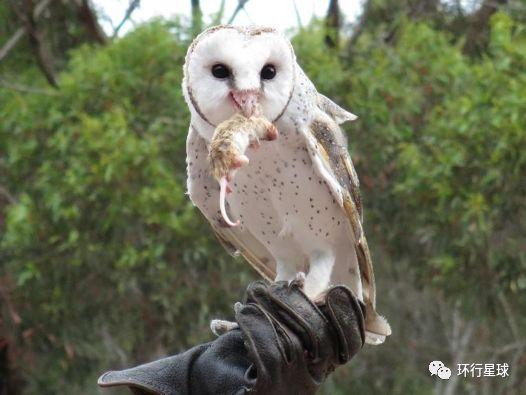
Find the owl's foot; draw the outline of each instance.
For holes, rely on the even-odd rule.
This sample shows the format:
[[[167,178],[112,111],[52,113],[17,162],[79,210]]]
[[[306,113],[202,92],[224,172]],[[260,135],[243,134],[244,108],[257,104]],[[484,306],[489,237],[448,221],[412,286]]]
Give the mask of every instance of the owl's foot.
[[[293,284],[299,287],[301,290],[305,292],[306,274],[303,272],[297,272],[294,279],[289,281],[289,286]],[[323,302],[326,298],[326,291],[324,291],[314,296],[312,295],[307,295],[312,301],[316,303],[321,302],[319,303]]]
[[[310,299],[315,303],[322,304],[326,299],[327,291],[324,291],[312,298]]]
[[[303,272],[298,272],[293,279],[289,281],[289,286],[294,285],[298,286],[302,291],[304,288],[306,278],[306,274]]]
[[[210,328],[213,333],[217,336],[220,336],[230,331],[238,328],[239,327],[237,323],[224,320],[215,319],[210,322]]]

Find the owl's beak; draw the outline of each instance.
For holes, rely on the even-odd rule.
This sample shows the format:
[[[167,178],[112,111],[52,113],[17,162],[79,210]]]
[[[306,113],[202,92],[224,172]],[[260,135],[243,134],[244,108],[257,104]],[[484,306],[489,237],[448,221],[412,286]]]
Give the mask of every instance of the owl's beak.
[[[246,117],[248,118],[254,115],[258,106],[259,92],[258,90],[233,90],[230,94],[235,107]]]

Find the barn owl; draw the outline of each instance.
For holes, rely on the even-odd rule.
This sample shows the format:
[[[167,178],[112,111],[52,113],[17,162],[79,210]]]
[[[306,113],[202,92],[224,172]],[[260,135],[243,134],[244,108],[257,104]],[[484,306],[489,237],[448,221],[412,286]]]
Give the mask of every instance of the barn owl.
[[[271,281],[293,280],[300,271],[306,273],[304,291],[312,299],[324,292],[330,284],[346,284],[366,306],[366,343],[380,345],[391,332],[389,323],[375,311],[376,302],[374,273],[368,247],[362,228],[362,208],[359,192],[359,182],[347,149],[347,141],[338,124],[357,118],[319,93],[297,63],[290,41],[274,29],[263,27],[243,27],[224,25],[210,28],[199,35],[189,47],[184,65],[183,92],[191,113],[191,119],[187,142],[187,189],[190,198],[210,223],[218,239],[231,254],[240,254],[265,278]],[[276,126],[280,136],[277,140],[262,142],[257,149],[248,149],[246,153],[250,163],[237,171],[228,200],[228,212],[239,221],[239,226],[233,227],[226,224],[221,215],[218,183],[212,176],[207,158],[212,137],[217,126],[237,113],[249,118],[257,110]]]

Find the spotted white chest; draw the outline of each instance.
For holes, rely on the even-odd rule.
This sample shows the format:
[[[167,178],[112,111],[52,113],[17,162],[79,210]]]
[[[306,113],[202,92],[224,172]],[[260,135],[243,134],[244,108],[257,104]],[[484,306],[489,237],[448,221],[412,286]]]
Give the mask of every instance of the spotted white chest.
[[[315,172],[310,155],[303,141],[295,131],[280,130],[280,138],[272,142],[265,142],[257,149],[250,149],[246,152],[250,160],[249,164],[236,173],[233,185],[233,193],[227,198],[233,218],[240,220],[242,229],[246,228],[266,246],[278,262],[278,277],[286,278],[299,270],[307,271],[308,258],[317,251],[329,250],[340,242],[343,237],[348,237],[345,216],[329,189],[325,181]]]

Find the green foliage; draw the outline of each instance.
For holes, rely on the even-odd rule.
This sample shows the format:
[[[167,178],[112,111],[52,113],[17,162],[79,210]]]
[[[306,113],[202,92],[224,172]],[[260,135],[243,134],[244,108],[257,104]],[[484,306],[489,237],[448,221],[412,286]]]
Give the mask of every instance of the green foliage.
[[[1,245],[4,264],[1,269],[16,285],[15,297],[18,306],[28,306],[20,311],[22,322],[21,332],[30,331],[31,337],[20,340],[19,347],[32,350],[23,357],[34,362],[19,366],[29,384],[28,393],[72,393],[70,382],[92,389],[97,375],[119,355],[121,364],[129,363],[129,358],[177,351],[193,343],[209,338],[207,322],[212,315],[225,311],[247,281],[248,269],[226,258],[215,241],[211,240],[207,226],[184,194],[184,148],[188,117],[180,89],[181,67],[188,43],[176,39],[163,24],[155,23],[141,28],[105,49],[83,47],[73,54],[67,71],[60,76],[60,92],[49,96],[4,92],[5,104],[0,110],[0,138],[6,154],[2,159],[9,170],[4,180],[18,201],[8,206]]]
[[[526,322],[520,312],[526,308],[526,256],[523,251],[526,244],[526,206],[524,176],[526,172],[526,99],[525,27],[502,12],[493,17],[488,53],[480,59],[469,58],[462,53],[463,42],[427,23],[401,21],[394,45],[380,41],[372,32],[363,33],[352,49],[352,58],[327,53],[321,46],[323,31],[316,25],[299,33],[294,39],[300,61],[321,91],[336,98],[361,118],[347,127],[355,164],[362,183],[365,206],[365,223],[377,275],[379,308],[390,320],[395,334],[385,345],[367,350],[350,368],[341,370],[324,387],[324,393],[386,393],[386,387],[391,394],[428,393],[433,392],[433,380],[414,372],[423,371],[431,359],[453,360],[455,353],[440,346],[452,343],[450,326],[460,310],[462,315],[461,329],[470,323],[479,328],[479,336],[501,341],[489,341],[486,351],[473,347],[468,360],[485,361],[494,357],[490,351],[519,340],[517,333],[526,331]],[[506,386],[494,383],[494,393],[504,393]],[[511,316],[513,326],[506,325]]]
[[[368,135],[367,139],[356,138],[359,148],[364,140],[371,145],[362,148],[376,157],[364,159],[367,172],[377,175],[367,193],[381,194],[383,198],[368,197],[380,210],[373,214],[384,214],[386,209],[390,211],[390,220],[404,224],[403,228],[390,229],[389,239],[400,248],[399,258],[407,257],[420,269],[425,282],[430,278],[438,281],[436,285],[447,291],[463,293],[465,287],[484,286],[489,292],[485,296],[492,299],[499,290],[523,293],[526,263],[520,247],[525,241],[524,215],[526,207],[523,178],[526,171],[526,160],[521,149],[526,143],[526,104],[522,92],[526,90],[525,36],[523,30],[512,31],[513,21],[504,14],[496,14],[493,20],[493,31],[488,56],[476,63],[462,55],[459,46],[450,44],[450,38],[429,28],[424,24],[409,24],[405,26],[394,48],[374,47],[367,57],[356,58],[352,80],[353,88],[351,102],[366,114],[355,136]],[[382,220],[376,216],[373,222]]]
[[[336,95],[347,90],[345,88],[349,86],[348,79],[348,71],[345,70],[345,64],[342,63],[338,52],[334,49],[327,49],[325,42],[325,32],[323,24],[319,21],[314,20],[308,29],[302,29],[293,37],[292,42],[300,66],[307,72],[310,79],[316,82],[316,86],[319,91],[327,94],[332,93]]]

